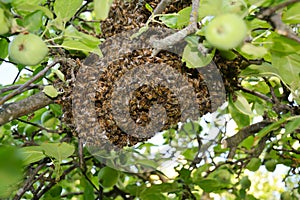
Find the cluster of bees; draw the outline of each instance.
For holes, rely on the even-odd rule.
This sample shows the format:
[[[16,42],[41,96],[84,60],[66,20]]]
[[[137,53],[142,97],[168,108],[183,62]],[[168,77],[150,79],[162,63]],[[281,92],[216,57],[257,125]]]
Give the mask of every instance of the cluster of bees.
[[[116,82],[127,72],[133,69],[150,63],[163,64],[170,66],[185,77],[193,88],[196,95],[196,101],[199,107],[200,115],[204,114],[211,111],[211,98],[219,98],[208,91],[204,76],[199,70],[187,68],[178,55],[167,51],[161,51],[157,56],[151,56],[153,50],[149,49],[138,49],[133,51],[124,53],[108,65],[97,79],[94,99],[97,122],[104,131],[105,135],[113,145],[121,148],[125,146],[131,146],[152,137],[152,135],[142,135],[142,137],[137,137],[124,131],[124,128],[119,127],[112,112],[112,100],[112,96]],[[167,116],[163,126],[160,131],[170,128],[177,125],[181,118],[181,109],[178,98],[172,90],[162,85],[156,87],[152,87],[148,85],[141,85],[133,94],[131,99],[128,99],[129,103],[129,112],[131,120],[139,126],[147,126],[151,121],[156,119],[150,118],[149,113],[153,105],[159,104],[164,108]],[[101,23],[101,29],[104,34],[100,37],[108,38],[122,32],[132,30],[143,26],[151,14],[142,4],[147,2],[135,0],[128,1],[120,0],[116,0],[113,4],[108,18]],[[177,0],[165,9],[165,13],[177,12],[183,8],[191,5],[191,1],[185,1]],[[67,116],[69,124],[74,124],[72,113],[72,105],[70,103],[64,103],[65,116]],[[236,73],[228,72],[230,70],[221,70],[223,74],[231,76],[237,74],[236,68],[230,67]],[[92,62],[97,63],[98,56],[91,56],[86,63]],[[103,50],[103,55],[113,53],[113,46],[111,49]],[[148,3],[154,8],[160,2],[156,0]],[[82,78],[88,80],[91,72],[86,70],[87,76]],[[65,74],[71,74],[70,68],[66,68]],[[79,136],[86,137],[87,132],[81,132]],[[231,82],[227,82],[226,87],[233,87]],[[83,106],[81,113],[88,112]],[[233,83],[236,84],[236,78],[232,77]],[[130,79],[126,79],[127,84],[131,84]],[[168,73],[163,70],[157,73]],[[217,61],[223,62],[220,57]],[[156,116],[157,120],[162,116]],[[226,63],[224,68],[228,69]],[[178,88],[179,91],[185,88]],[[127,126],[132,126],[129,122]]]

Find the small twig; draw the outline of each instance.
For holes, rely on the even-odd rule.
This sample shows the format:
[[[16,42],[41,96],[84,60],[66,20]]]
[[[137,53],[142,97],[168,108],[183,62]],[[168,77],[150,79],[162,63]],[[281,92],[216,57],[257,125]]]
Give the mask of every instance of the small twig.
[[[251,90],[247,88],[241,87],[243,86],[238,86],[238,89],[242,90],[244,92],[251,94],[260,98],[268,102],[273,103],[275,102],[269,97],[263,94],[253,90]]]
[[[79,137],[78,142],[78,148],[79,164],[80,168],[83,172],[84,173],[86,172],[86,168],[83,152],[83,139]]]
[[[275,93],[273,86],[272,86],[267,78],[263,77],[264,80],[268,86],[269,87],[273,102],[275,102],[275,104],[276,104],[280,103]]]
[[[197,28],[198,12],[199,4],[199,0],[193,0],[192,5],[192,11],[190,17],[190,24],[185,28],[163,39],[159,40],[154,40],[152,43],[154,49],[152,55],[153,56],[157,55],[161,50],[167,49],[177,43],[181,41],[187,36],[191,34],[196,32]]]
[[[41,71],[37,74],[31,79],[24,84],[19,87],[18,89],[11,93],[10,93],[2,98],[0,101],[0,105],[3,105],[6,101],[23,92],[23,90],[33,83],[35,81],[46,74],[46,73],[49,69],[53,67],[57,64],[62,62],[62,60],[57,60],[47,66]]]
[[[51,130],[44,127],[38,124],[23,120],[19,118],[17,120],[24,123],[29,124],[33,126],[35,126],[42,130],[44,130],[50,133],[62,133],[62,131],[58,130]]]
[[[55,181],[55,179],[53,179],[52,182],[51,182],[43,188],[43,190],[37,194],[35,199],[39,199],[48,191],[55,185],[59,182]],[[61,175],[59,180],[63,180],[65,176],[78,167],[77,163],[74,163],[74,164],[64,171],[62,175]]]
[[[299,2],[300,2],[300,0],[290,0],[286,1],[280,4],[273,7],[271,7],[262,11],[262,12],[257,15],[258,18],[262,19],[270,16],[274,14],[276,11],[288,6],[289,5]]]
[[[8,86],[2,89],[0,89],[0,94],[2,94],[9,91],[14,90],[22,86],[23,85],[17,84],[19,85],[14,85]],[[27,89],[28,90],[36,88],[42,89],[43,88],[39,85],[35,84],[32,84],[28,86]]]
[[[0,58],[0,61],[3,62],[9,63],[14,65],[18,65],[17,64],[11,61],[3,59],[4,58]],[[1,38],[1,37],[0,36],[0,38]],[[8,42],[9,42],[9,41],[8,40]]]
[[[161,14],[165,9],[172,1],[173,0],[162,0],[156,7],[153,12],[153,15]]]
[[[29,177],[28,178],[24,183],[23,187],[19,189],[17,193],[14,197],[13,200],[17,200],[21,199],[23,195],[27,192],[34,183],[35,182],[35,178],[36,174],[40,171],[39,170],[43,168],[47,163],[42,163],[39,165],[31,172]]]

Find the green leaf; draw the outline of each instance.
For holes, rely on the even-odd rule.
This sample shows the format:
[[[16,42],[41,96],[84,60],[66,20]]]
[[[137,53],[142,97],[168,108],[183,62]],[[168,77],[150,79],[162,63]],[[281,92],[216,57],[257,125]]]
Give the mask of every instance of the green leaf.
[[[272,44],[271,51],[274,53],[281,54],[281,56],[285,55],[296,54],[300,54],[300,47],[299,43],[291,39],[287,38],[283,36],[277,35],[276,36],[275,33],[273,38],[271,37],[273,46]]]
[[[199,187],[204,190],[204,191],[209,193],[210,192],[216,191],[220,189],[221,185],[217,180],[209,178],[207,178],[200,180],[198,183]]]
[[[283,22],[291,24],[299,24],[300,20],[300,12],[299,14],[300,7],[300,3],[294,3],[296,4],[292,4],[284,13],[283,11],[283,15],[282,18]]]
[[[176,29],[177,27],[178,14],[176,13],[173,13],[169,14],[164,14],[163,16],[159,17],[159,20],[163,22],[161,23],[164,23],[167,27],[171,28]]]
[[[102,52],[101,51],[98,47],[96,48],[88,46],[80,41],[72,40],[65,40],[61,46],[64,48],[71,50],[77,50],[82,51],[86,53],[90,52],[93,53],[98,54],[96,55],[102,56]]]
[[[89,181],[84,180],[85,184],[84,189],[85,187],[84,191],[83,198],[85,200],[95,199],[93,186],[88,182]]]
[[[242,141],[239,145],[240,146],[244,147],[248,150],[250,150],[252,147],[254,143],[254,136],[250,136],[248,137]]]
[[[151,167],[155,169],[158,167],[158,163],[152,160],[148,159],[142,159],[140,160],[136,160],[136,164],[141,164],[143,166]]]
[[[188,44],[186,46],[184,50],[182,59],[186,64],[188,68],[197,68],[207,66],[212,60],[215,51],[205,56],[198,50],[198,36],[190,36],[192,37],[187,37]]]
[[[272,56],[272,62],[273,66],[277,69],[283,81],[290,86],[293,91],[298,90],[300,86],[300,54],[290,54],[286,56],[284,56],[281,54],[277,53],[273,53]]]
[[[58,117],[62,115],[63,113],[61,105],[57,104],[50,104],[49,106],[51,111],[52,111],[56,118],[57,117]]]
[[[8,55],[8,45],[9,45],[8,41],[4,38],[0,38],[0,49],[1,49],[0,53],[0,57],[1,59],[5,59]],[[0,61],[0,63],[1,65],[2,61]]]
[[[11,198],[11,193],[18,190],[18,182],[19,184],[21,180],[22,182],[23,166],[23,161],[22,156],[16,147],[12,146],[0,145],[0,161],[1,159],[0,166],[0,199],[9,199],[10,196]]]
[[[52,72],[56,74],[60,80],[63,80],[61,81],[65,82],[65,76],[64,75],[60,70],[52,68]]]
[[[53,98],[57,97],[59,93],[58,92],[54,87],[55,86],[50,85],[49,86],[45,86],[43,90],[44,93],[48,96],[52,98]]]
[[[178,184],[174,182],[175,183],[164,183],[156,185],[152,185],[151,187],[147,188],[141,193],[141,197],[145,197],[152,194],[158,194],[164,192],[164,193],[167,192],[172,192],[177,191],[179,186],[178,185]]]
[[[153,9],[150,4],[146,3],[145,6],[146,9],[152,13],[153,11]]]
[[[190,14],[192,10],[192,8],[191,7],[187,7],[183,9],[178,12],[177,20],[176,24],[176,28],[178,28],[179,29],[184,27],[188,25],[190,21]]]
[[[40,146],[41,148],[47,156],[51,157],[55,159],[60,163],[62,162],[62,160],[66,159],[74,153],[75,149],[76,148],[72,145],[65,143],[42,143]]]
[[[229,103],[228,108],[229,112],[236,123],[240,129],[244,127],[249,125],[250,123],[250,116],[242,113],[238,110],[234,104],[231,95],[229,98]]]
[[[209,0],[202,0],[200,1],[199,12],[199,18],[202,19],[203,17],[210,16],[215,16],[220,15],[226,13],[233,13],[241,16],[245,16],[247,13],[248,12],[247,5],[244,0],[213,0],[215,1]]]
[[[247,100],[240,92],[236,92],[235,94],[237,98],[235,102],[233,102],[233,104],[236,108],[238,110],[242,113],[246,115],[251,115],[249,116],[253,115],[253,113],[251,109],[251,107]]]
[[[81,7],[83,0],[56,0],[54,3],[54,11],[56,14],[57,18],[63,21],[64,23],[70,20],[75,14],[80,7]]]
[[[245,43],[241,48],[240,50],[242,55],[248,59],[252,59],[263,58],[268,52],[266,48],[262,46],[256,46],[252,44],[248,43]]]
[[[300,127],[300,116],[299,118],[295,118],[288,122],[285,126],[285,134],[289,134],[291,133]]]
[[[77,50],[82,51],[85,53],[94,53],[102,57],[102,55],[99,45],[101,41],[97,38],[92,36],[78,31],[77,29],[70,25],[70,26],[67,27],[64,33],[65,40],[61,46],[67,49],[72,50]]]
[[[165,196],[161,193],[151,193],[153,194],[141,195],[141,199],[144,200],[155,200],[153,199],[158,200],[167,200],[166,196]],[[161,192],[163,192],[162,190]]]
[[[43,19],[44,13],[42,11],[38,10],[38,11],[28,14],[30,15],[25,16],[24,21],[23,19],[22,24],[28,31],[33,32],[37,32],[42,28],[43,24],[42,17]]]
[[[42,148],[39,146],[27,146],[29,147],[24,147],[20,149],[20,151],[24,158],[24,164],[27,165],[38,161],[46,157],[44,153],[43,152]]]
[[[13,4],[15,8],[19,11],[24,11],[28,14],[38,11],[42,11],[49,19],[53,19],[53,13],[46,7],[38,5],[42,2],[38,1],[27,1],[19,0],[17,1],[13,1]]]
[[[111,5],[113,1],[111,0],[94,0],[94,11],[96,19],[101,20],[105,20],[108,16],[110,8]]]
[[[222,14],[222,8],[223,0],[213,0],[215,1],[209,0],[202,0],[200,1],[199,12],[199,18],[202,18],[208,16],[215,16],[217,15]]]

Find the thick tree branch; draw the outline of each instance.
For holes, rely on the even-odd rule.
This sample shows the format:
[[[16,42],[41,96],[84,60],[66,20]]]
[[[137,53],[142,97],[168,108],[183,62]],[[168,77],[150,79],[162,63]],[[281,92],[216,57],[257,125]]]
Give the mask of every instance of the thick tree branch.
[[[153,41],[153,47],[154,49],[152,54],[155,55],[156,55],[162,50],[168,49],[168,48],[181,41],[187,36],[191,34],[196,32],[197,28],[198,12],[199,4],[199,0],[193,0],[192,3],[192,11],[190,17],[190,25],[183,29],[163,39],[159,40]]]
[[[0,108],[0,126],[19,117],[29,114],[52,103],[54,101],[53,100],[46,96],[44,93],[40,92],[40,93],[30,96],[27,98],[17,102],[13,103],[6,104],[1,107]]]
[[[162,0],[156,7],[154,11],[153,10],[153,15],[160,14],[164,11],[167,6],[173,1],[171,0]]]
[[[300,2],[300,0],[288,0],[290,1],[283,2],[283,3],[273,7],[263,10],[259,13],[257,14],[257,18],[268,21],[270,23],[277,33],[293,40],[299,43],[300,43],[300,39],[297,34],[294,33],[287,25],[283,23],[281,17],[276,11],[281,9],[287,6],[295,3]]]
[[[230,151],[228,155],[228,159],[232,159],[234,155],[238,145],[245,139],[250,136],[256,133],[271,123],[270,121],[262,121],[255,124],[253,124],[243,128],[234,135],[230,137],[225,140],[227,145],[230,149]]]

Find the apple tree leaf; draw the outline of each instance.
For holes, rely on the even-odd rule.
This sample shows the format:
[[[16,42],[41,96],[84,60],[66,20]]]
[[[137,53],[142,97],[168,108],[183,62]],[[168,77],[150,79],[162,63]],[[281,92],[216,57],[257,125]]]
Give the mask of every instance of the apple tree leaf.
[[[54,3],[54,11],[56,14],[58,19],[60,19],[64,22],[66,22],[70,20],[75,14],[82,4],[83,0],[56,0]]]
[[[110,7],[113,1],[111,0],[94,0],[94,11],[96,19],[101,20],[103,20],[107,18],[109,13]]]
[[[43,90],[44,93],[50,97],[53,98],[57,97],[59,93],[58,92],[54,87],[55,86],[50,85],[49,86],[45,86]]]
[[[27,165],[38,161],[46,157],[46,156],[43,152],[42,148],[39,146],[27,146],[29,147],[24,147],[20,149],[20,151],[23,156],[24,160],[24,164]]]
[[[62,162],[62,160],[66,159],[74,153],[75,149],[76,148],[72,145],[65,143],[42,143],[40,146],[43,151],[44,151],[45,155],[46,155],[55,159],[60,163]]]

